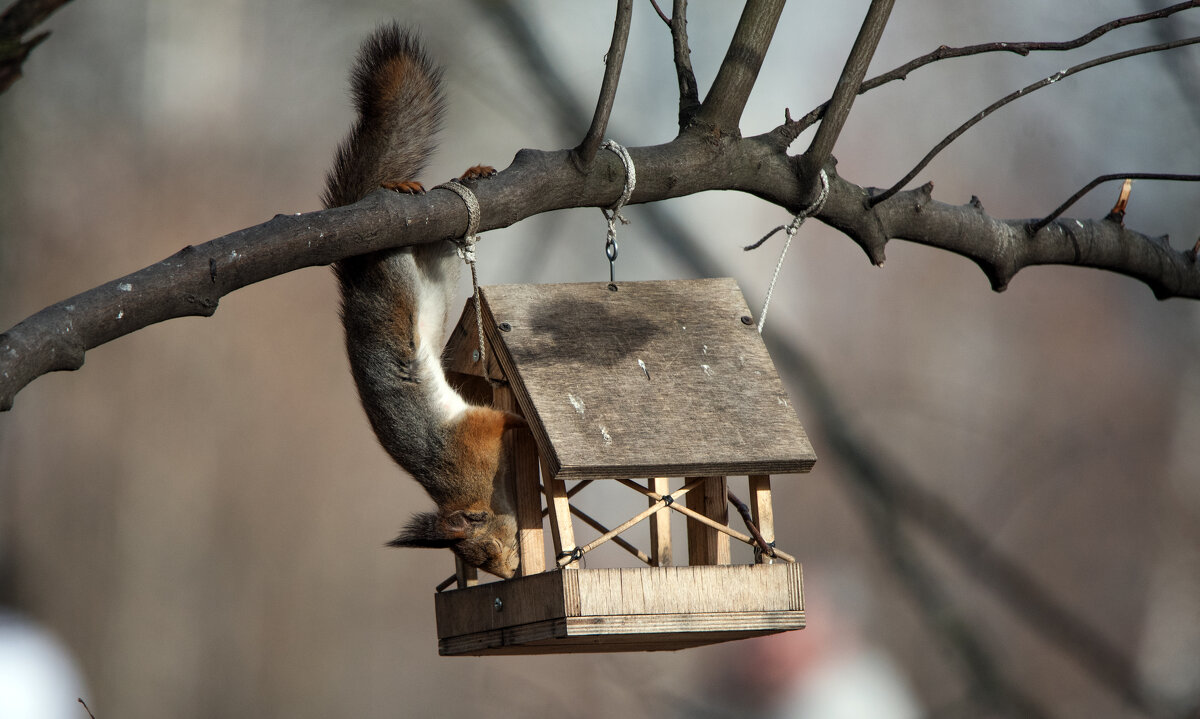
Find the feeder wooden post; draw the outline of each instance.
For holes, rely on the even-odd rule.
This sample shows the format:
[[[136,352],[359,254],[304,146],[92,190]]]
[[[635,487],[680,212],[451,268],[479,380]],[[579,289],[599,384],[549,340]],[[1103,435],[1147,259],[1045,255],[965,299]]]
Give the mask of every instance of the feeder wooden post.
[[[455,556],[456,578],[456,584],[458,589],[464,589],[478,584],[478,573],[476,567],[466,565],[457,555]]]
[[[569,503],[563,480],[551,477],[548,465],[542,460],[543,483],[546,499],[556,563],[566,553],[572,552],[576,548]],[[571,562],[564,565],[564,568],[578,568],[578,562]]]
[[[660,567],[673,565],[670,527],[670,516],[672,512],[668,510],[663,510],[650,517],[648,521],[650,526],[651,565]],[[664,497],[670,493],[669,484],[669,479],[664,477],[649,478],[648,489]],[[656,500],[649,498],[649,505],[655,504]]]
[[[750,475],[748,479],[751,496],[751,510],[752,520],[765,541],[769,544],[775,541],[770,475]],[[756,563],[770,562],[770,558],[761,553],[756,553]]]
[[[702,565],[728,565],[730,561],[730,547],[728,535],[695,521],[688,520],[687,527],[689,564],[693,566]],[[686,495],[686,506],[722,524],[728,524],[727,480],[724,476],[704,477],[705,481]]]
[[[539,485],[539,461],[537,447],[530,432],[524,428],[508,431],[505,438],[509,480],[516,511],[520,562],[518,576],[527,576],[545,571],[545,558]],[[496,408],[516,413],[520,411],[512,391],[506,386],[493,387],[493,404]]]

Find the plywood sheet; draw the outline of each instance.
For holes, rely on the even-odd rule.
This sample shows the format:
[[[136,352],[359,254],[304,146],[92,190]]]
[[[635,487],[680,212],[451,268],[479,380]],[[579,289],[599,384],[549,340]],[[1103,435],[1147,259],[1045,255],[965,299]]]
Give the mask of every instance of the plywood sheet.
[[[740,290],[732,279],[712,279],[621,283],[615,292],[605,283],[491,286],[482,288],[486,334],[527,418],[531,419],[538,444],[553,473],[563,479],[587,478],[777,474],[809,471],[816,456],[753,322]]]
[[[564,570],[438,594],[437,599],[439,650],[442,654],[512,654],[573,652],[670,650],[802,628],[804,624],[801,570],[798,564]]]

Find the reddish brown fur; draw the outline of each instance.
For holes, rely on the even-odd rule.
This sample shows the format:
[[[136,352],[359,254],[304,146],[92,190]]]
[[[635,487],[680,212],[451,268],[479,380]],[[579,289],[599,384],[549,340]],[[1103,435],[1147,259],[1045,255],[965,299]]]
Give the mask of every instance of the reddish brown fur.
[[[487,165],[476,165],[467,169],[458,179],[466,181],[493,176],[496,172],[494,167]]]
[[[424,194],[425,190],[423,186],[420,182],[409,180],[385,180],[380,183],[383,188],[409,194]]]

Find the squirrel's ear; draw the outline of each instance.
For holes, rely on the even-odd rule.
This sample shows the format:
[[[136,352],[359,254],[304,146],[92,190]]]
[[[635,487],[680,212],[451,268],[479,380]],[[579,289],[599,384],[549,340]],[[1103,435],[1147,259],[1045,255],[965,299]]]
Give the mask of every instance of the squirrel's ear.
[[[528,423],[523,416],[508,411],[502,411],[503,417],[503,430],[514,429],[519,429],[528,428]]]
[[[439,548],[448,548],[464,536],[463,532],[445,531],[448,529],[435,513],[429,512],[414,514],[399,536],[389,542],[387,546],[398,547]]]
[[[491,513],[487,511],[473,511],[457,510],[446,515],[437,517],[437,530],[440,535],[455,540],[465,539],[472,534],[473,528],[487,523],[491,517]]]

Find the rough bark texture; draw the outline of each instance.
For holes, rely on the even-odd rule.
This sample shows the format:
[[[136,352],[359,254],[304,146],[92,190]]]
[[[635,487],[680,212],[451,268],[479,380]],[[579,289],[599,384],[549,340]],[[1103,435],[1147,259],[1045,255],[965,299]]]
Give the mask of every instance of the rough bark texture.
[[[149,325],[175,317],[213,314],[221,297],[240,287],[291,271],[390,246],[414,245],[462,236],[467,218],[460,198],[448,191],[433,191],[421,196],[402,196],[380,190],[356,205],[292,216],[285,215],[194,247],[188,246],[163,261],[45,308],[0,335],[0,409],[10,409],[16,393],[35,378],[50,371],[79,369],[89,349]],[[975,261],[996,290],[1004,290],[1020,268],[1042,264],[1065,264],[1109,270],[1144,281],[1160,299],[1177,296],[1200,299],[1200,271],[1191,252],[1172,249],[1164,238],[1151,238],[1109,220],[1059,219],[1030,238],[1024,230],[1029,219],[992,219],[977,202],[958,207],[932,200],[932,184],[904,192],[868,209],[869,191],[838,176],[830,165],[830,194],[817,218],[843,232],[861,247],[874,264],[883,264],[885,243],[893,237],[947,250]],[[787,156],[774,134],[745,139],[686,133],[669,144],[630,149],[640,178],[630,203],[647,203],[709,190],[739,190],[795,211],[804,203],[804,190],[797,179],[796,158]],[[621,194],[625,172],[613,153],[599,155],[590,173],[581,174],[569,159],[569,151],[521,150],[507,169],[475,188],[483,210],[480,231],[509,226],[535,214],[572,207],[609,207]]]

